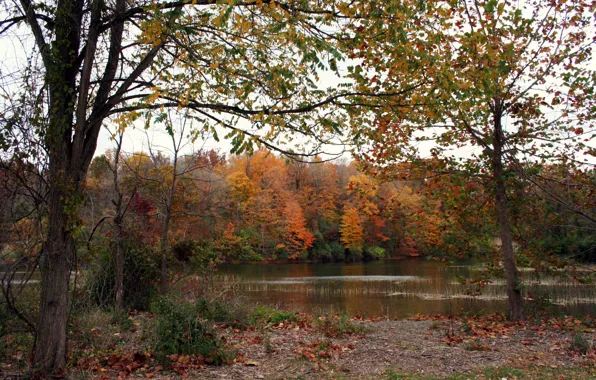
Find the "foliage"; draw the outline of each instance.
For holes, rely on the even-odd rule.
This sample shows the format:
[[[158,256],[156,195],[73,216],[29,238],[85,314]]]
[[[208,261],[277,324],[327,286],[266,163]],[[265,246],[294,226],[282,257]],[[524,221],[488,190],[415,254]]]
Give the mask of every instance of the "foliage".
[[[323,332],[326,337],[333,338],[344,338],[346,335],[361,334],[365,331],[365,327],[350,320],[349,314],[343,313],[338,315],[334,315],[320,316],[315,318],[315,321],[318,326]]]
[[[131,239],[125,242],[124,265],[124,304],[138,310],[147,310],[152,299],[155,295],[159,271],[153,247],[141,244]],[[87,283],[88,291],[93,301],[101,307],[107,307],[113,304],[115,288],[115,272],[113,256],[111,250],[115,249],[115,243],[107,238],[104,247],[99,247],[99,257],[91,271]]]
[[[340,262],[345,260],[345,247],[341,243],[334,241],[328,242],[324,240],[322,235],[318,230],[315,234],[316,239],[314,245],[309,251],[309,259],[318,262]]]
[[[209,328],[200,320],[195,304],[175,302],[162,298],[151,304],[151,310],[156,316],[156,333],[155,351],[161,355],[184,354],[201,355],[206,358],[212,358],[216,364],[222,364],[222,354],[219,340]]]
[[[377,260],[385,257],[385,249],[382,248],[377,246],[374,246],[370,247],[365,247],[363,251],[363,258],[366,260]]]
[[[341,220],[341,226],[340,230],[341,234],[341,242],[349,249],[354,250],[361,250],[364,242],[363,229],[361,225],[359,212],[354,208],[346,208]]]
[[[251,325],[266,324],[270,324],[274,325],[285,322],[297,322],[297,317],[295,313],[288,311],[286,311],[271,307],[262,305],[258,305],[252,312],[249,317],[249,321]]]
[[[207,321],[222,323],[237,327],[244,327],[250,323],[250,317],[246,306],[237,302],[229,301],[223,301],[203,298],[195,301],[197,314],[203,319]]]
[[[186,239],[178,242],[173,245],[172,250],[175,258],[179,261],[188,263],[196,254],[199,249],[199,244],[195,241],[190,239]]]
[[[467,217],[473,217],[466,204],[476,204],[488,218],[483,218],[482,224],[494,226],[500,240],[501,257],[507,281],[511,318],[523,319],[522,297],[519,290],[514,239],[525,239],[522,249],[531,248],[525,253],[538,268],[544,267],[540,254],[528,241],[535,235],[521,234],[515,223],[525,215],[532,204],[525,195],[534,192],[539,198],[552,200],[577,214],[593,225],[596,219],[584,202],[577,203],[546,186],[536,168],[558,163],[568,170],[590,171],[590,158],[595,148],[586,137],[594,132],[595,105],[593,94],[596,83],[591,44],[585,32],[596,25],[592,4],[559,2],[534,2],[526,3],[465,0],[447,2],[413,3],[407,13],[410,19],[420,20],[405,26],[382,18],[365,20],[363,25],[395,38],[365,40],[354,33],[354,56],[361,59],[351,73],[360,85],[369,88],[371,83],[381,91],[387,92],[413,85],[415,90],[396,102],[379,102],[374,116],[360,115],[353,121],[362,163],[369,167],[369,172],[392,178],[407,179],[413,174],[430,180],[424,186],[433,186],[433,179],[448,174],[465,182],[446,189],[436,188],[444,205]],[[387,19],[400,16],[390,12],[394,4],[389,1],[377,5],[388,12]],[[374,118],[376,128],[361,128],[366,117]],[[403,162],[416,164],[418,170],[403,170]],[[468,149],[466,154],[460,154],[462,148]],[[463,239],[463,247],[470,242]]]
[[[590,353],[594,348],[594,341],[593,337],[589,334],[579,332],[573,335],[570,350],[576,352],[577,352],[583,355]]]

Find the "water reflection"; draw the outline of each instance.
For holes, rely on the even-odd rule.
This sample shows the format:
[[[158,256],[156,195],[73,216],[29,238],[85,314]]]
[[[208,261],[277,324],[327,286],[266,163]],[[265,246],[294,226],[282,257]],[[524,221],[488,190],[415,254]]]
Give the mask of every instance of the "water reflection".
[[[465,277],[479,267],[469,264],[461,264],[449,266],[436,262],[417,259],[397,261],[393,260],[364,263],[302,264],[264,265],[256,264],[223,266],[219,273],[237,275],[241,280],[239,289],[250,303],[278,304],[306,311],[347,312],[354,315],[373,316],[387,316],[393,318],[402,318],[421,313],[439,313],[454,314],[470,311],[487,313],[506,310],[505,287],[503,281],[497,281],[485,288],[482,295],[473,297],[468,294],[465,287],[456,281],[456,277]],[[564,309],[576,313],[593,313],[596,299],[596,286],[579,286],[559,280],[543,279],[539,282],[527,276],[528,286],[536,296],[548,295],[555,301],[566,305]]]

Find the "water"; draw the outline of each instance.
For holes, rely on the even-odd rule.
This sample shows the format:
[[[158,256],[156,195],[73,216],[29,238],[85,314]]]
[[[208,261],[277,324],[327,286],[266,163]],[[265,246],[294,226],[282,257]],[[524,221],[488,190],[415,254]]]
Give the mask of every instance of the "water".
[[[457,277],[468,277],[480,269],[477,265],[463,263],[458,265],[447,266],[443,263],[418,259],[377,261],[365,263],[301,264],[239,264],[222,266],[219,272],[225,280],[237,282],[236,289],[251,303],[276,305],[309,312],[347,312],[352,315],[398,318],[405,318],[419,314],[460,314],[464,312],[487,313],[506,310],[507,305],[504,282],[498,279],[483,289],[481,296],[471,296],[469,288],[457,282]],[[596,285],[582,285],[571,281],[547,277],[538,281],[531,272],[522,272],[527,283],[526,287],[534,297],[548,296],[551,300],[561,305],[563,310],[577,314],[596,314]]]

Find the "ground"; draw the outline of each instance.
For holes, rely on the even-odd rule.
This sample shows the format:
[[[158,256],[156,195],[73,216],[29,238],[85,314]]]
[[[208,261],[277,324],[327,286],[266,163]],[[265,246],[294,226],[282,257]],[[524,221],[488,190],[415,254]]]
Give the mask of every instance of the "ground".
[[[437,378],[466,379],[596,379],[596,356],[592,348],[582,355],[582,342],[593,345],[594,334],[593,321],[588,323],[573,318],[545,320],[541,323],[510,323],[497,315],[478,318],[418,317],[413,320],[371,320],[353,319],[349,321],[329,323],[317,317],[300,315],[297,322],[270,323],[244,329],[221,325],[215,327],[228,349],[236,353],[228,359],[229,363],[219,366],[207,365],[202,358],[174,355],[170,359],[170,367],[166,370],[147,353],[123,350],[102,357],[99,352],[92,362],[87,355],[76,361],[71,372],[71,378],[143,378],[166,379],[184,378],[203,379],[422,379]]]
[[[396,378],[420,375],[443,378],[451,375],[470,373],[470,378],[479,377],[483,369],[490,367],[546,367],[556,369],[573,366],[590,365],[585,357],[574,355],[569,349],[572,336],[569,332],[542,331],[538,329],[513,327],[496,333],[481,329],[465,332],[469,324],[452,321],[389,321],[361,322],[367,331],[359,336],[353,335],[342,338],[328,338],[323,335],[296,328],[283,329],[275,328],[266,332],[269,343],[265,346],[255,337],[263,336],[259,332],[232,335],[231,341],[240,349],[248,361],[220,367],[209,367],[195,374],[196,378],[212,379],[216,378],[309,379],[345,378],[349,379]],[[596,368],[591,368],[591,375],[596,379]],[[586,378],[590,377],[590,370],[586,370]]]

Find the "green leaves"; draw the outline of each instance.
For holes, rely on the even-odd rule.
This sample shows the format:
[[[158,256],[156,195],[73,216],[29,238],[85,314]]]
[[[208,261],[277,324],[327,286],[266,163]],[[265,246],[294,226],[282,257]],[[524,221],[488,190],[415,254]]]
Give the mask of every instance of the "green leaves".
[[[499,4],[498,0],[488,0],[484,5],[484,9],[489,13],[494,13],[496,9]]]

